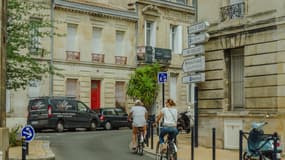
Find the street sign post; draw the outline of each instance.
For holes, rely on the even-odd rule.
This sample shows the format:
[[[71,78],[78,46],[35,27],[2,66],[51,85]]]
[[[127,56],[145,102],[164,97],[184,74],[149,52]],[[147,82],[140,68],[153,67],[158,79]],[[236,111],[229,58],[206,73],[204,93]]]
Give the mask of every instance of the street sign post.
[[[158,83],[165,83],[166,82],[168,77],[167,76],[167,72],[159,72],[158,75]]]
[[[197,55],[204,54],[205,50],[204,46],[202,45],[197,45],[197,46],[185,49],[182,51],[183,56],[193,56]]]
[[[189,27],[188,30],[188,34],[191,34],[201,32],[207,30],[210,25],[209,22],[205,21],[200,23],[199,23]]]
[[[184,60],[183,65],[182,67],[184,72],[191,72],[204,71],[205,69],[205,57],[203,56],[195,58],[192,59],[188,59]]]
[[[25,137],[25,141],[28,142],[29,142],[33,140],[35,136],[35,132],[34,128],[30,125],[26,125],[26,126],[22,128],[21,132],[21,136],[24,137]]]
[[[182,78],[182,83],[186,84],[191,83],[201,82],[205,81],[205,73],[197,73],[199,74],[195,74],[188,76],[186,76]]]
[[[190,46],[196,44],[201,44],[199,43],[207,42],[209,40],[210,36],[208,33],[201,33],[199,34],[189,35],[188,41],[189,39],[188,44]]]

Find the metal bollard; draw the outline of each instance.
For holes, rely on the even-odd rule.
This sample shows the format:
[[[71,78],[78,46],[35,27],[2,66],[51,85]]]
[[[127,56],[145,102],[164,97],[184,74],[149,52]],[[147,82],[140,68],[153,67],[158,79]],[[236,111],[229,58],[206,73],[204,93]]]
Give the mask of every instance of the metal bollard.
[[[243,138],[242,140],[243,136],[243,132],[244,131],[240,130],[239,135],[239,160],[242,160],[242,156],[243,146]]]
[[[195,127],[191,127],[192,132],[191,139],[191,160],[194,160],[194,150],[195,144],[194,139],[195,141],[194,136],[195,136],[194,133],[195,135],[194,128]]]
[[[273,135],[274,144],[273,155],[273,160],[277,160],[277,144],[278,134],[275,132]]]
[[[151,129],[150,127],[151,131],[150,129],[151,141],[151,149],[153,149],[153,133],[154,129],[153,131],[153,125],[151,123]]]
[[[25,140],[25,137],[22,137],[22,160],[26,160],[27,150],[26,142],[27,143]]]
[[[217,159],[216,158],[216,129],[214,128],[212,128],[212,152],[213,160]]]

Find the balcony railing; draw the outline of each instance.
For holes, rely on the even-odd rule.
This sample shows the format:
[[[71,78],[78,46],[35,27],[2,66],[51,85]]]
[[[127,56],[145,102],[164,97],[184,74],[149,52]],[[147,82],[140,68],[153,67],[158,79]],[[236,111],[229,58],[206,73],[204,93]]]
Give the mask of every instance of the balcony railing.
[[[123,56],[115,56],[115,64],[126,65],[127,63],[127,57]]]
[[[71,61],[80,61],[80,52],[78,51],[66,51],[66,60]]]
[[[241,3],[237,3],[232,5],[226,6],[221,8],[221,21],[225,21],[230,19],[239,18],[244,16],[245,7],[245,3],[243,2]]]
[[[92,62],[100,63],[104,63],[104,54],[91,53],[93,54],[91,54],[92,58]]]

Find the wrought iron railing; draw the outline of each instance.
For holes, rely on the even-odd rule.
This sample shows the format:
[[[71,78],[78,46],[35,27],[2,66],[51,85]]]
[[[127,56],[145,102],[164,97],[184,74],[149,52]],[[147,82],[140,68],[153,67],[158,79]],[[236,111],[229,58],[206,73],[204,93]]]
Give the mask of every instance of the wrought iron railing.
[[[66,51],[66,60],[72,61],[76,60],[74,61],[80,61],[80,52],[78,51]]]
[[[92,62],[100,63],[104,63],[104,54],[91,53],[93,54],[91,54],[92,58]]]
[[[126,65],[127,63],[127,57],[123,56],[115,56],[115,64]]]
[[[221,8],[221,21],[224,21],[236,18],[240,18],[244,16],[245,8],[245,3],[243,2],[241,3],[237,3],[232,5],[226,6]]]

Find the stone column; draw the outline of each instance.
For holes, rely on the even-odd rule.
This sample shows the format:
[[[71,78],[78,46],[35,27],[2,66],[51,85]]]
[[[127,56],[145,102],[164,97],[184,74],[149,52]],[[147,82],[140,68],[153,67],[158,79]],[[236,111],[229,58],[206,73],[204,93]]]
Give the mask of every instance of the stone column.
[[[0,48],[0,160],[8,160],[8,153],[9,139],[9,135],[8,137],[9,131],[7,127],[6,129],[6,8],[7,0],[1,0],[0,5],[1,10],[0,11],[0,18],[1,16],[0,25],[1,30],[0,35],[1,39]]]

